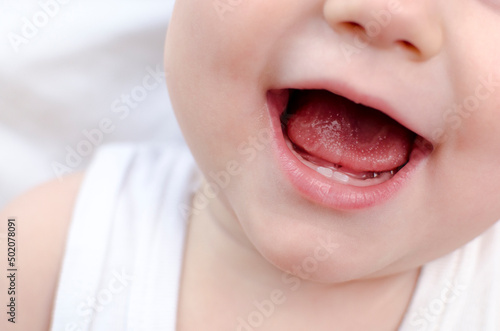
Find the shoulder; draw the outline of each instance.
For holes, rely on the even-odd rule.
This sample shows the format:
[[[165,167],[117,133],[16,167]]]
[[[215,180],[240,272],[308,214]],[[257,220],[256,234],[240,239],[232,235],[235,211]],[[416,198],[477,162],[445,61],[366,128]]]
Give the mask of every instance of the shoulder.
[[[2,272],[0,279],[0,296],[1,302],[13,302],[15,306],[15,330],[49,330],[51,313],[65,246],[66,238],[76,199],[83,177],[83,173],[77,173],[39,186],[24,194],[9,204],[0,214],[0,224],[1,260]],[[5,318],[1,318],[0,325],[2,330],[9,330],[14,329],[14,324]],[[13,265],[16,270],[7,274],[11,279],[6,277],[2,274]],[[16,219],[11,223],[9,228],[9,219]],[[6,316],[3,310],[2,315]],[[11,258],[9,262],[7,256]],[[10,267],[8,263],[13,263]]]

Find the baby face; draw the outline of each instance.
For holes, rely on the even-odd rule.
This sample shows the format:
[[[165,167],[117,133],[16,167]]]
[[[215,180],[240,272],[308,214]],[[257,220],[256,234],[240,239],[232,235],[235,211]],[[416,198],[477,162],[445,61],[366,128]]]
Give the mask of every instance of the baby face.
[[[500,135],[497,126],[500,122],[500,32],[500,0],[422,0],[272,0],[177,0],[167,37],[166,60],[167,81],[174,108],[185,137],[209,185],[194,201],[193,214],[220,204],[239,223],[248,243],[278,268],[289,271],[321,250],[328,253],[329,263],[320,263],[310,278],[323,282],[336,282],[385,275],[414,268],[456,249],[483,232],[500,218]]]

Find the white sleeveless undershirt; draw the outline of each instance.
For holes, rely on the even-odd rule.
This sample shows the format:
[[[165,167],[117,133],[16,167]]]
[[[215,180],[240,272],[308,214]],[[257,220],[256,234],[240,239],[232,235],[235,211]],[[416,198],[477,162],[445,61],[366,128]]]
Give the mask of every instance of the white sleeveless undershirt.
[[[112,145],[103,148],[98,152],[86,174],[77,201],[68,237],[52,320],[52,331],[175,331],[179,286],[186,229],[186,218],[181,207],[189,205],[194,191],[199,185],[199,174],[190,153],[184,145]],[[500,331],[500,222],[485,233],[465,246],[424,266],[413,299],[399,331]],[[314,331],[314,324],[310,329],[305,331]]]
[[[86,174],[78,197],[69,232],[52,321],[52,331],[78,330],[109,331],[135,330],[139,331],[175,330],[179,278],[181,270],[186,223],[180,204],[189,205],[192,194],[198,184],[194,161],[188,149],[182,145],[139,146],[123,145],[111,145],[101,149],[94,158]]]

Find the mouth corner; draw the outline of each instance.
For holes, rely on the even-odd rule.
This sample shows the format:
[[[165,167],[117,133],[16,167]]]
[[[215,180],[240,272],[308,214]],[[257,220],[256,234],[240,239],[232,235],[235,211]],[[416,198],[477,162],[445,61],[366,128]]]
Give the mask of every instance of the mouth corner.
[[[271,114],[281,116],[281,114],[285,112],[287,107],[289,103],[290,96],[292,89],[284,88],[286,89],[271,89],[267,91],[267,102],[270,103],[273,109],[279,111],[279,113],[277,114]]]

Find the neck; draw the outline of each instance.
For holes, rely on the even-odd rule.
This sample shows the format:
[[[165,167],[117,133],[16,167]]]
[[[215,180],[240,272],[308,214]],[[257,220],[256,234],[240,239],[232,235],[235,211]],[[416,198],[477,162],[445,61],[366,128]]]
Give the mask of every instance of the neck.
[[[208,208],[190,219],[179,303],[178,330],[240,330],[244,331],[259,330],[287,331],[313,329],[318,331],[331,330],[333,324],[336,330],[374,330],[395,331],[401,322],[412,296],[420,270],[413,270],[393,275],[334,284],[322,284],[286,274],[265,260],[247,239],[236,218],[222,202],[214,199]]]

